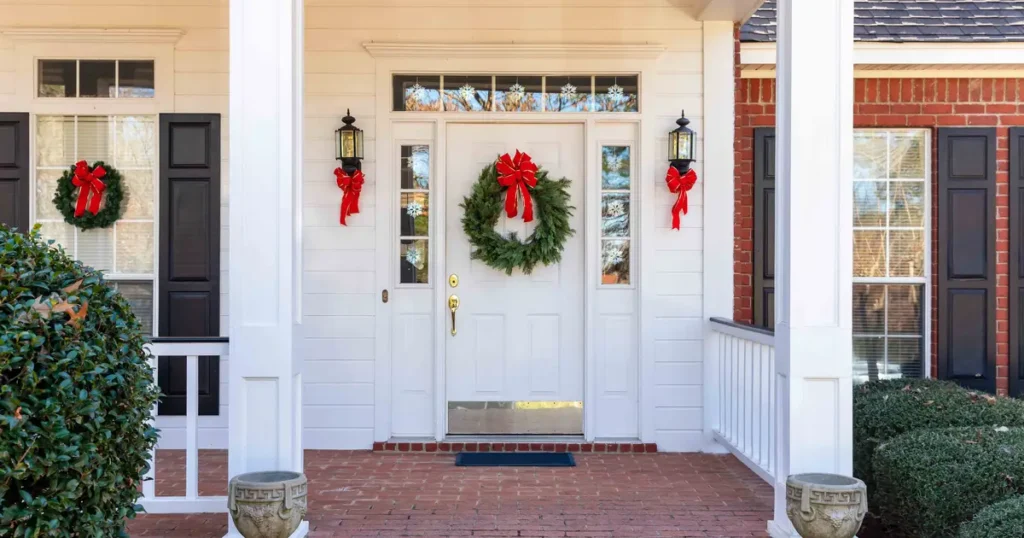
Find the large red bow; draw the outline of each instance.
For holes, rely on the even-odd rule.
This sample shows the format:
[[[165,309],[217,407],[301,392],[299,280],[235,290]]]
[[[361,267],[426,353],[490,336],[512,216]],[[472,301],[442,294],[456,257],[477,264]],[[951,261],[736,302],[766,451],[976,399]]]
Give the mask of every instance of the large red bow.
[[[672,208],[673,219],[672,224],[673,229],[680,229],[680,210],[685,215],[688,211],[688,196],[687,192],[694,186],[697,179],[697,175],[692,169],[688,170],[685,174],[681,174],[675,167],[670,166],[666,176],[666,182],[671,193],[678,193],[678,197]]]
[[[87,210],[94,215],[98,213],[103,191],[107,188],[101,180],[107,172],[101,165],[90,170],[86,161],[78,161],[72,180],[73,185],[80,188],[74,216],[81,217]]]
[[[516,217],[518,210],[518,195],[521,194],[524,202],[523,220],[530,223],[533,219],[533,204],[529,189],[536,187],[537,181],[536,175],[538,168],[532,161],[529,155],[522,153],[517,149],[514,158],[507,153],[501,156],[496,163],[497,171],[499,175],[497,179],[500,185],[507,187],[505,203],[506,214],[509,218]]]
[[[338,186],[343,190],[343,195],[341,203],[340,223],[347,226],[346,219],[348,215],[359,213],[358,201],[365,178],[364,174],[359,170],[350,176],[341,168],[337,168],[334,172],[336,176]]]

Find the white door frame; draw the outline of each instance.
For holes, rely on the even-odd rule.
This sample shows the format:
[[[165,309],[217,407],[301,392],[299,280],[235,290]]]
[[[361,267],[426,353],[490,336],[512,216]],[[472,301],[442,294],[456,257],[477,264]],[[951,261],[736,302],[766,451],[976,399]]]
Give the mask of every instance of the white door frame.
[[[481,50],[448,45],[370,44],[363,45],[376,58],[376,81],[373,113],[375,133],[367,135],[374,140],[375,159],[365,167],[375,188],[376,218],[375,294],[395,287],[393,252],[397,169],[392,155],[397,151],[391,125],[403,123],[432,124],[434,132],[431,169],[432,185],[431,198],[442,202],[431,206],[432,275],[434,339],[434,440],[443,441],[447,431],[446,361],[447,269],[437,246],[446,245],[446,182],[437,180],[446,169],[446,140],[448,123],[477,123],[578,124],[584,126],[584,208],[584,248],[586,280],[584,294],[584,438],[593,442],[597,417],[590,402],[595,400],[593,323],[598,274],[595,263],[598,253],[592,241],[598,234],[598,223],[588,211],[599,171],[594,158],[597,124],[636,124],[636,178],[645,178],[654,155],[655,117],[650,111],[655,97],[648,81],[655,77],[655,60],[665,49],[660,46],[643,45],[549,46],[504,46],[503,51],[494,49]],[[537,73],[638,73],[640,77],[640,113],[512,113],[392,112],[392,75],[403,72],[422,73],[510,74]],[[638,387],[638,435],[641,442],[653,442],[652,393],[643,389],[653,377],[653,360],[646,359],[643,350],[650,327],[644,327],[643,290],[645,279],[643,223],[644,206],[654,207],[653,193],[644,188],[642,179],[634,190],[635,240],[639,246],[633,265],[637,303]],[[392,394],[392,307],[378,298],[376,312],[374,442],[385,442],[391,438]],[[368,115],[369,110],[355,111],[355,115]]]

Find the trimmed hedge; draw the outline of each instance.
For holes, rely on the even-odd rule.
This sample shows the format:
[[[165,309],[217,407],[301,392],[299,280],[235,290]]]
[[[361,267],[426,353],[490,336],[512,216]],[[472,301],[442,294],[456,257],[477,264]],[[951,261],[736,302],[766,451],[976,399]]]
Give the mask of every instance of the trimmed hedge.
[[[961,524],[988,505],[1024,493],[1024,428],[997,428],[986,426],[982,427],[913,431],[878,446],[874,458],[876,489],[874,497],[884,525],[913,536],[923,538],[954,537]]]
[[[0,536],[33,537],[125,537],[125,518],[134,517],[148,451],[156,444],[157,433],[150,423],[150,411],[158,399],[141,329],[126,300],[103,281],[101,274],[71,259],[61,250],[44,243],[35,231],[27,236],[0,226],[0,478]]]
[[[853,406],[854,420],[854,474],[868,485],[869,505],[873,509],[880,504],[874,497],[875,491],[873,457],[876,448],[882,443],[899,435],[916,430],[940,428],[978,426],[1024,426],[1024,401],[970,391],[950,382],[929,380],[878,381],[866,384],[854,390]]]
[[[1024,538],[1024,496],[1017,496],[988,506],[976,514],[973,520],[962,525],[957,538]]]

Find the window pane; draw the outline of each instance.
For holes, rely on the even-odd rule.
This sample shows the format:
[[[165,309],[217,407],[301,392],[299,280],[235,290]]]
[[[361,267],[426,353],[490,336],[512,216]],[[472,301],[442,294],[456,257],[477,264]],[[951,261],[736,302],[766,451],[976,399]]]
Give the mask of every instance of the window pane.
[[[496,80],[495,101],[494,109],[498,111],[540,111],[543,97],[542,88],[542,77],[536,76],[532,77],[504,76],[497,76]]]
[[[884,369],[885,339],[881,337],[853,337],[853,377],[856,382],[862,382],[880,379],[879,375]]]
[[[75,144],[74,121],[73,117],[53,116],[40,116],[37,120],[37,127],[36,150],[38,155],[37,162],[39,166],[71,167],[75,160]]]
[[[80,76],[80,88],[79,97],[85,97],[106,98],[115,97],[115,61],[111,60],[94,61],[90,60],[83,60],[79,62]]]
[[[420,76],[396,75],[393,80],[393,105],[395,111],[440,111],[440,76]]]
[[[110,227],[106,229],[77,230],[77,259],[86,265],[102,271],[109,272],[113,270],[113,231]]]
[[[602,284],[629,284],[630,280],[630,269],[629,265],[630,255],[630,242],[627,240],[602,240]]]
[[[638,112],[638,76],[623,76],[621,77],[595,77],[595,95],[594,110],[606,112]]]
[[[474,76],[444,75],[444,107],[446,111],[486,111],[491,110],[491,96],[492,78],[488,76]]]
[[[924,182],[908,182],[898,181],[890,183],[890,225],[900,227],[924,227],[924,192],[925,186]]]
[[[114,118],[117,153],[115,165],[120,169],[135,168],[143,168],[152,169],[156,161],[156,126],[153,118],[145,116],[118,116]]]
[[[111,158],[112,132],[109,118],[105,116],[78,116],[78,135],[76,160],[86,160],[91,167],[96,161],[113,162]]]
[[[924,179],[925,173],[924,135],[920,133],[894,133],[891,139],[889,156],[890,178],[901,178]]]
[[[854,241],[853,264],[855,277],[881,277],[886,276],[885,255],[885,231],[854,230]]]
[[[427,193],[401,193],[401,212],[400,216],[402,236],[429,236],[429,199]]]
[[[853,175],[854,179],[885,179],[887,175],[887,135],[883,132],[854,132],[854,152]]]
[[[630,189],[630,146],[602,146],[602,189]]]
[[[887,343],[887,367],[884,372],[889,378],[910,377],[922,377],[923,338],[888,338]]]
[[[154,198],[153,175],[151,171],[139,170],[121,170],[122,182],[126,192],[126,203],[122,203],[125,208],[123,219],[152,219],[154,215]]]
[[[429,269],[429,258],[428,241],[424,239],[419,239],[415,240],[401,240],[400,255],[400,283],[419,283],[424,284],[429,283],[428,273]]]
[[[38,97],[76,97],[76,60],[39,60],[39,75]]]
[[[628,192],[607,192],[602,194],[601,199],[601,211],[602,235],[616,237],[628,237],[630,233],[629,225],[630,217],[630,196]]]
[[[113,283],[114,286],[129,303],[134,314],[142,326],[145,335],[152,335],[153,329],[153,285],[151,282],[122,281]]]
[[[875,334],[882,335],[885,331],[885,286],[881,284],[854,284],[853,289],[853,295],[852,299],[853,307],[853,334]]]
[[[45,222],[40,224],[40,233],[44,240],[54,240],[56,245],[63,247],[67,254],[73,257],[75,252],[74,233],[74,228],[70,225],[63,222]]]
[[[430,183],[430,155],[429,146],[425,145],[415,145],[411,146],[402,146],[401,151],[401,189],[429,189]]]
[[[886,226],[887,194],[886,182],[854,181],[854,217],[853,226],[858,227],[882,227]]]
[[[890,250],[890,267],[889,276],[900,277],[919,277],[924,275],[924,251],[925,247],[922,231],[907,231],[897,230],[889,232]]]
[[[887,285],[888,298],[888,334],[922,335],[922,315],[923,293],[924,287],[920,285]]]
[[[50,219],[63,220],[63,216],[53,203],[52,201],[56,192],[58,181],[62,174],[61,170],[38,170],[36,176],[36,219]]]
[[[155,242],[153,224],[148,222],[144,223],[118,222],[115,227],[117,242],[117,273],[144,274],[153,272],[153,251]]]
[[[155,96],[155,70],[153,61],[122,61],[118,62],[119,77],[118,82],[118,96],[133,98],[150,98]]]
[[[555,112],[578,112],[590,110],[591,84],[591,77],[587,76],[577,77],[546,77],[547,110]]]

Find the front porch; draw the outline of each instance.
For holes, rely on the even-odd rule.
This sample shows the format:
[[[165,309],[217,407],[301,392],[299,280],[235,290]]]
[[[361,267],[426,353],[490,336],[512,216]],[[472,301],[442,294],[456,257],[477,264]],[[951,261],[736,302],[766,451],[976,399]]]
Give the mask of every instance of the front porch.
[[[362,451],[305,451],[305,469],[310,481],[310,537],[399,536],[517,536],[521,537],[602,536],[766,536],[765,527],[772,514],[772,487],[731,456],[704,454],[577,454],[575,468],[455,468],[452,454],[385,453]],[[171,538],[223,536],[228,529],[224,514],[161,515],[147,514],[128,524],[131,536]],[[203,450],[199,454],[199,491],[206,496],[226,494],[227,452]],[[173,495],[184,489],[185,451],[159,450],[157,458],[158,475],[156,487],[158,494]]]

